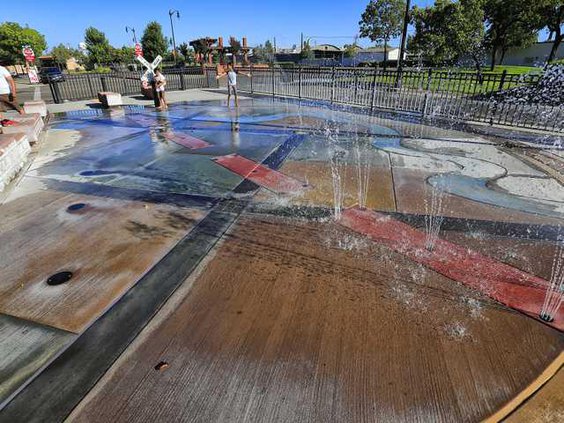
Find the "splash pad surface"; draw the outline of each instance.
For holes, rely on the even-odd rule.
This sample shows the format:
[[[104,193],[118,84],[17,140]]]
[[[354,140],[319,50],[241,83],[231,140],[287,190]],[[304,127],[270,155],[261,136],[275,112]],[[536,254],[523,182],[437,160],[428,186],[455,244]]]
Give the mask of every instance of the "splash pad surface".
[[[113,360],[90,371],[102,379],[74,400],[78,406],[71,417],[77,421],[168,420],[183,414],[205,421],[237,421],[246,417],[258,421],[475,421],[494,414],[539,376],[564,348],[559,314],[552,328],[534,318],[552,269],[563,211],[561,184],[518,153],[492,140],[455,131],[294,104],[243,100],[238,111],[213,102],[178,104],[162,114],[143,109],[58,115],[51,123],[45,144],[27,174],[0,209],[5,217],[2,242],[8,278],[1,284],[0,309],[4,327],[16,334],[33,325],[35,340],[6,337],[0,347],[26,349],[31,343],[35,366],[22,371],[30,355],[13,360],[0,394],[7,403],[25,380],[34,376],[70,342],[89,336],[88,328],[123,306],[120,298],[143,287],[156,271],[155,284],[177,278],[177,292],[106,373]],[[418,236],[400,240],[398,228],[388,230],[394,246],[352,224],[342,225],[361,200],[370,212],[399,222]],[[419,260],[404,251],[425,238],[425,219],[431,212],[444,219],[432,261]],[[536,294],[523,315],[518,303],[490,295],[500,274],[514,298],[530,300],[522,285],[526,278]],[[185,247],[185,240],[200,229],[204,235],[216,234],[217,222],[232,222],[228,233],[218,232],[215,249],[209,240]],[[171,275],[169,271],[194,256],[204,260],[193,273]],[[73,271],[72,280],[52,287],[43,282],[61,270]],[[26,390],[5,407],[4,414],[22,411]],[[441,259],[453,252],[468,253],[452,269]],[[429,209],[430,195],[441,195],[442,209]],[[488,278],[470,271],[474,258]],[[66,210],[71,204],[87,205],[72,214]],[[160,361],[169,364],[163,372],[154,370]],[[172,265],[168,256],[187,254]]]

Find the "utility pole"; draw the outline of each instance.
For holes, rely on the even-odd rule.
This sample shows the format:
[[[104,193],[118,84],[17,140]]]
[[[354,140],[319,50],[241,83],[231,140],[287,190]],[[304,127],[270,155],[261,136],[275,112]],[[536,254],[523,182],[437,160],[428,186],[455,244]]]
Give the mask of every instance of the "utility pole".
[[[409,17],[410,13],[410,4],[411,0],[406,0],[406,6],[403,25],[402,39],[399,57],[398,58],[398,75],[401,73],[403,65],[403,58],[404,58],[407,35],[408,24],[410,19]]]
[[[276,37],[274,37],[273,40],[274,53],[276,54],[277,50],[276,43]]]
[[[128,34],[130,30],[133,34],[133,38],[134,44],[137,44],[137,41],[135,29],[132,27],[126,26],[125,29]]]
[[[303,50],[304,44],[304,36],[302,31],[301,36],[300,41],[301,39],[300,47],[300,51]]]
[[[173,23],[173,18],[172,20],[173,15],[176,15],[177,19],[180,19],[180,15],[178,10],[170,9],[169,11],[169,15],[171,26],[172,35],[173,47],[173,54],[175,65],[177,61],[177,56],[175,38]]]

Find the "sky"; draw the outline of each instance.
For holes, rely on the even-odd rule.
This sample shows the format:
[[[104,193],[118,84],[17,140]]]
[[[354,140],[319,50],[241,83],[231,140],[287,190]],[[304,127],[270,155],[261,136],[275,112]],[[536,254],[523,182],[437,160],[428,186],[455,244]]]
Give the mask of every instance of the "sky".
[[[358,21],[369,0],[241,0],[235,1],[219,0],[203,1],[191,0],[139,1],[123,0],[72,0],[29,0],[25,1],[10,1],[8,7],[2,7],[0,21],[13,21],[36,29],[45,35],[49,49],[61,43],[75,47],[83,40],[85,27],[93,26],[104,32],[113,46],[132,45],[132,35],[126,33],[125,26],[134,27],[139,39],[148,21],[156,20],[162,25],[165,36],[172,36],[168,11],[173,8],[180,12],[180,20],[174,19],[176,44],[204,36],[222,37],[227,41],[231,35],[239,39],[246,36],[251,47],[276,38],[276,47],[291,47],[300,43],[300,33],[304,32],[304,38],[315,37],[311,39],[311,45],[327,43],[339,45],[350,43],[358,32]],[[423,6],[432,4],[434,0],[412,0],[412,4]],[[370,41],[360,39],[360,45],[369,46]],[[399,39],[391,42],[398,46]]]

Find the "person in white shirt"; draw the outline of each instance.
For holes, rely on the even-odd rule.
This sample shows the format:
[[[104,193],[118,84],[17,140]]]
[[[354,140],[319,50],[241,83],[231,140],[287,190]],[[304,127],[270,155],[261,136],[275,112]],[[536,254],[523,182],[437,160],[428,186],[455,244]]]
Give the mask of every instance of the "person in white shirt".
[[[217,76],[216,79],[219,79],[227,75],[228,89],[228,96],[227,105],[229,108],[231,95],[233,91],[235,102],[235,106],[238,107],[238,99],[236,86],[237,82],[237,75],[239,72],[234,69],[232,64],[228,64],[227,73],[222,74]],[[245,74],[241,72],[243,74],[251,78],[251,74]]]
[[[5,111],[5,106],[8,106],[13,109],[18,111],[21,115],[25,112],[23,110],[19,105],[17,101],[16,92],[16,86],[14,81],[10,73],[4,66],[0,66],[0,117],[2,117],[2,111]]]
[[[160,105],[159,109],[163,109],[163,110],[168,108],[168,106],[166,102],[165,95],[166,78],[165,77],[159,69],[156,69],[154,78],[156,85],[156,89],[159,100]]]

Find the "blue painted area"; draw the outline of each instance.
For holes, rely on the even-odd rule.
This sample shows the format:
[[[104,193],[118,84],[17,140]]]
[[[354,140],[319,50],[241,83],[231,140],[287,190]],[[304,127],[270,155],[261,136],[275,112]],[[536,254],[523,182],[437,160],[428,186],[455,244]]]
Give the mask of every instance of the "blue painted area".
[[[290,104],[279,104],[269,101],[254,102],[235,110],[226,108],[216,101],[173,105],[168,113],[145,113],[137,110],[124,116],[112,117],[103,111],[65,116],[59,122],[55,121],[52,126],[61,129],[75,129],[83,132],[93,125],[108,127],[108,139],[94,145],[83,145],[65,158],[46,165],[40,172],[87,177],[101,183],[120,187],[208,195],[221,195],[236,187],[241,180],[208,160],[212,156],[236,153],[277,169],[296,147],[307,141],[309,146],[303,150],[306,156],[314,154],[316,160],[324,159],[323,151],[326,137],[324,129],[334,126],[339,132],[339,143],[346,147],[357,137],[367,137],[375,148],[397,154],[424,157],[429,156],[427,152],[403,146],[401,134],[396,130],[372,124],[360,118],[351,120],[328,108],[305,108]],[[428,182],[455,195],[485,204],[558,218],[563,214],[553,205],[490,189],[486,179],[455,174],[433,175]],[[166,140],[162,134],[169,130],[189,133],[208,142],[210,146],[202,149],[191,150]],[[298,117],[319,119],[319,128],[301,128],[284,124],[284,118]],[[139,128],[142,132],[129,136],[111,139],[111,127]],[[136,114],[149,117],[155,123],[147,125],[135,123],[127,117]],[[305,133],[297,134],[301,129]]]
[[[455,195],[478,202],[494,206],[547,216],[551,217],[562,218],[563,214],[555,206],[548,204],[529,200],[507,193],[493,190],[487,187],[487,180],[449,173],[448,174],[434,175],[428,179],[429,184],[449,193]]]
[[[300,145],[306,140],[307,136],[301,134],[297,134],[290,137],[271,154],[263,163],[265,165],[273,169],[279,169],[284,161],[292,151]]]

